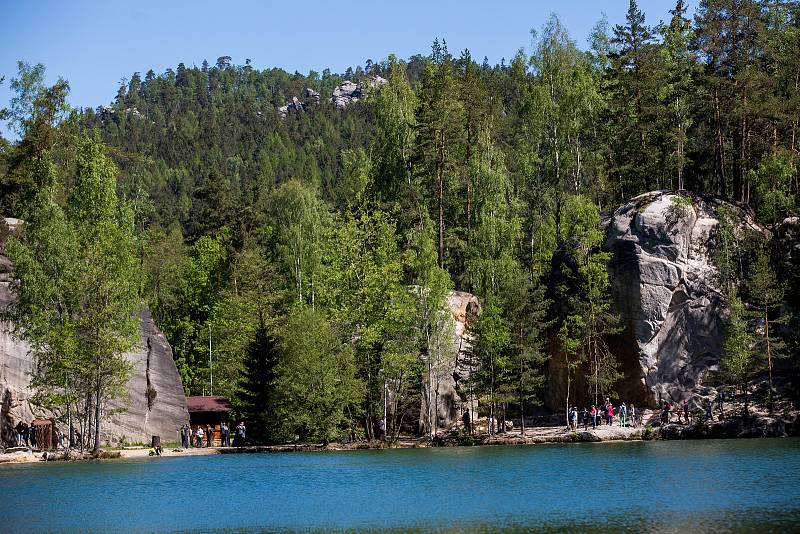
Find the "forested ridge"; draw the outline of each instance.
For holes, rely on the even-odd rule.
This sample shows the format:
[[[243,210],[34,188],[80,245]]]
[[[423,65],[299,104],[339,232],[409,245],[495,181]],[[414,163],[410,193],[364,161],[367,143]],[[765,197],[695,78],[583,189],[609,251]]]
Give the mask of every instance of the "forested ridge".
[[[429,54],[372,61],[342,74],[258,69],[223,56],[213,64],[130,74],[110,106],[79,110],[67,107],[68,82],[43,85],[43,67],[23,64],[10,85],[17,95],[4,114],[21,138],[3,142],[0,163],[0,214],[46,222],[41,206],[70,208],[91,170],[114,162],[119,216],[113,228],[129,228],[136,247],[138,293],[171,343],[187,395],[210,394],[209,337],[214,359],[214,394],[229,395],[263,440],[332,439],[351,429],[372,438],[384,413],[384,389],[392,391],[387,432],[396,435],[406,410],[429,393],[436,362],[453,349],[446,295],[453,289],[480,297],[483,310],[476,325],[474,390],[489,413],[525,410],[540,403],[552,351],[567,354],[571,371],[585,373],[592,390],[611,395],[620,370],[606,339],[621,328],[612,306],[601,215],[643,192],[658,190],[724,197],[753,212],[768,229],[797,212],[800,102],[800,2],[777,0],[703,0],[692,15],[682,0],[653,28],[632,0],[624,24],[612,27],[602,18],[591,33],[589,50],[582,50],[555,15],[532,34],[532,45],[493,66],[436,38]],[[765,369],[757,317],[742,308],[741,298],[769,324],[782,302],[797,303],[795,273],[782,272],[773,246],[722,234],[719,283],[731,305],[728,377],[738,385]],[[347,79],[363,85],[364,97],[341,108],[330,101],[335,88]],[[797,354],[790,334],[775,352]],[[295,96],[305,103],[301,109],[277,110]],[[421,432],[435,432],[436,418],[429,415]],[[308,88],[320,93],[320,99],[306,98]]]

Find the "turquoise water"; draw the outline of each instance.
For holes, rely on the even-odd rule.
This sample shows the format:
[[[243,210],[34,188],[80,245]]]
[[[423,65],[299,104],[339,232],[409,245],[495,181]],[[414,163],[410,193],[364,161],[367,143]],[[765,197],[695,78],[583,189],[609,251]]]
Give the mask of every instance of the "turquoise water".
[[[77,531],[83,532],[210,531],[251,532],[298,530],[361,530],[518,531],[679,532],[800,531],[800,440],[796,439],[584,444],[314,453],[254,454],[0,466],[0,525],[16,527],[6,532]]]

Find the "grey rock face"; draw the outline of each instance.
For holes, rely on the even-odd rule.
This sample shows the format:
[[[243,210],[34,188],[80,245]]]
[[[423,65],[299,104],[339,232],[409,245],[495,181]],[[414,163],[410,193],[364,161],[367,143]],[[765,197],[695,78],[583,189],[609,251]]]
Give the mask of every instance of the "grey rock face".
[[[305,93],[305,105],[312,104],[318,104],[321,99],[320,93],[310,88],[306,88]]]
[[[172,351],[164,335],[153,322],[149,310],[145,309],[140,316],[141,337],[133,350],[125,354],[125,358],[133,363],[134,371],[127,384],[128,397],[119,399],[105,409],[112,414],[101,426],[101,439],[105,442],[118,442],[124,439],[130,442],[149,442],[152,435],[160,435],[163,440],[177,439],[177,429],[189,419],[181,380],[172,356]],[[0,406],[0,442],[10,444],[14,442],[14,426],[21,420],[28,423],[35,417],[49,418],[54,415],[33,402],[30,384],[33,361],[29,346],[13,334],[12,325],[0,321]],[[9,290],[11,266],[0,246],[0,309],[4,309],[13,302],[13,295]],[[8,226],[12,232],[21,222],[15,219],[5,219]],[[148,407],[147,392],[148,383],[155,392],[155,396]]]
[[[438,365],[433,365],[432,372],[433,379],[429,381],[428,373],[423,373],[423,387],[430,395],[423,395],[420,410],[420,428],[425,428],[429,403],[428,396],[435,402],[438,394],[438,403],[436,407],[437,427],[441,430],[449,427],[460,420],[464,410],[469,409],[474,419],[477,410],[478,402],[467,385],[469,379],[479,366],[472,353],[473,337],[469,331],[470,326],[474,326],[481,309],[480,303],[477,297],[469,293],[458,291],[451,291],[446,299],[451,313],[449,331],[452,336],[452,344],[443,353]]]
[[[134,371],[126,386],[127,398],[119,398],[108,408],[111,413],[116,409],[123,409],[121,413],[111,416],[103,431],[105,442],[117,442],[123,439],[129,442],[149,442],[152,435],[161,436],[162,440],[179,440],[178,432],[181,425],[188,421],[188,414],[181,380],[173,358],[172,350],[164,335],[157,327],[153,321],[149,310],[145,309],[140,316],[140,340],[131,352],[125,354],[126,359],[134,364]],[[156,394],[148,404],[148,387]]]
[[[611,265],[612,285],[616,309],[621,316],[625,330],[615,351],[627,378],[618,390],[624,400],[654,406],[665,399],[675,402],[710,393],[702,382],[708,372],[718,370],[724,338],[724,304],[716,282],[717,271],[713,263],[713,251],[715,246],[716,210],[725,203],[718,199],[694,197],[691,204],[682,211],[672,202],[676,195],[668,192],[651,192],[635,198],[615,211],[609,225],[605,247],[614,254]],[[738,231],[751,230],[765,232],[745,210],[736,207]]]

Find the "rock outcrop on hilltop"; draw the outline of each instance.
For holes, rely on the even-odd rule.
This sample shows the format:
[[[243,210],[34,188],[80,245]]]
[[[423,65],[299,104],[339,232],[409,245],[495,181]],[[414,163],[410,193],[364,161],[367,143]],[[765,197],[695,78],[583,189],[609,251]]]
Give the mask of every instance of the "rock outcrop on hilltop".
[[[164,335],[155,325],[149,311],[145,309],[140,316],[140,340],[132,350],[124,355],[134,365],[134,371],[126,386],[128,397],[118,399],[107,408],[110,413],[116,412],[101,427],[103,442],[149,442],[152,435],[159,435],[165,440],[177,439],[177,429],[189,419],[182,384],[172,355],[172,351]],[[13,429],[20,420],[29,423],[35,417],[49,418],[54,415],[33,402],[30,384],[33,361],[29,346],[13,334],[12,325],[0,321],[0,431],[0,445],[13,443],[14,435]],[[5,308],[14,300],[9,288],[12,274],[10,262],[2,253],[2,239],[0,239],[0,310]],[[15,219],[5,219],[9,229],[13,232],[21,222]]]
[[[677,402],[687,398],[694,404],[703,397],[716,394],[703,382],[708,372],[719,370],[724,338],[724,303],[718,288],[713,257],[718,220],[716,212],[726,202],[715,198],[691,196],[691,203],[681,206],[672,192],[653,192],[638,196],[616,210],[610,220],[605,247],[614,254],[610,267],[615,306],[622,319],[624,331],[614,349],[626,378],[617,389],[622,399],[651,406],[663,400]],[[736,210],[736,232],[753,231],[767,233],[747,210],[728,204]]]
[[[379,76],[376,76],[365,83],[356,83],[349,80],[346,81],[334,89],[331,101],[338,109],[342,109],[364,97],[365,94],[368,89],[378,87],[388,82],[387,80]]]
[[[438,389],[437,420],[437,427],[442,430],[459,421],[464,411],[469,408],[471,413],[475,415],[478,405],[477,400],[467,385],[470,377],[477,369],[477,363],[472,353],[473,338],[469,329],[475,324],[481,309],[479,298],[469,293],[458,291],[452,291],[448,294],[447,301],[452,317],[450,326],[453,338],[450,350],[445,351],[439,365],[432,368],[433,386],[430,385],[427,372],[423,372],[423,390],[431,392],[430,398],[435,401]],[[428,405],[428,396],[423,394],[419,416],[419,427],[424,430],[427,421]]]

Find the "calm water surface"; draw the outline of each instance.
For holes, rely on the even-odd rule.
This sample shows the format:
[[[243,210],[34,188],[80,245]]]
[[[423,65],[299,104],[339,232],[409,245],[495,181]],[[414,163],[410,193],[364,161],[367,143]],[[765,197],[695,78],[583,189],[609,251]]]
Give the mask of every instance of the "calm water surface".
[[[800,532],[800,439],[654,442],[312,453],[256,454],[12,466],[0,466],[0,523],[16,532],[65,531],[75,532],[224,531],[235,532],[345,530],[529,531],[730,532]]]

